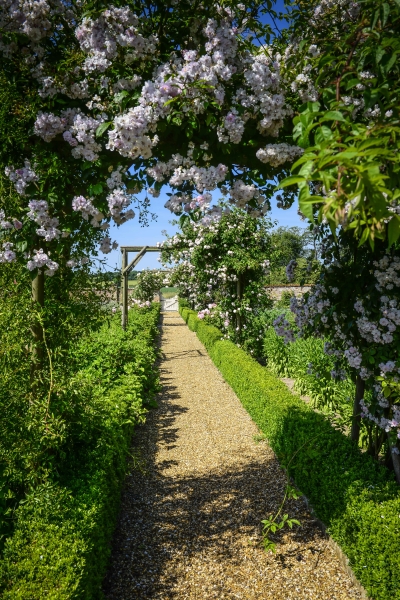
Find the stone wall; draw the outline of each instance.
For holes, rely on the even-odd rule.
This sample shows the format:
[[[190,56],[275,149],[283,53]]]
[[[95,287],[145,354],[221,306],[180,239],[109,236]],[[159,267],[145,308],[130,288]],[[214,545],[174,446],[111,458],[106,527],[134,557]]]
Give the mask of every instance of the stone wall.
[[[266,289],[274,300],[280,300],[282,296],[283,292],[288,292],[295,295],[297,297],[301,297],[305,293],[311,289],[311,285],[306,285],[302,286],[298,285],[287,285],[285,286],[268,286]]]

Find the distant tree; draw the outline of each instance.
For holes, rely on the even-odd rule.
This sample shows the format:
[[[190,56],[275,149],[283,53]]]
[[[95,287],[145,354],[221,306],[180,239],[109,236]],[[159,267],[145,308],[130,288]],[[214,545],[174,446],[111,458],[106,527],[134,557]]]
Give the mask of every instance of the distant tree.
[[[270,281],[271,285],[275,285],[292,283],[297,284],[308,284],[314,282],[319,272],[318,249],[315,244],[312,232],[308,229],[303,229],[299,227],[279,227],[271,232],[271,268]]]

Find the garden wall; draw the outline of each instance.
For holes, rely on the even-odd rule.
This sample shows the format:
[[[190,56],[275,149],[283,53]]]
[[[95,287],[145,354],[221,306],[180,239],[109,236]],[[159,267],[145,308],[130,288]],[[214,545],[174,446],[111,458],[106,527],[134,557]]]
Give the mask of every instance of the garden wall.
[[[283,293],[288,293],[292,294],[297,297],[301,297],[302,296],[311,289],[311,286],[307,285],[302,286],[298,285],[287,285],[278,285],[270,286],[266,287],[266,291],[270,294],[271,298],[275,300],[281,300]]]
[[[391,473],[367,455],[362,453],[345,435],[333,428],[324,416],[315,412],[296,395],[291,393],[278,378],[229,341],[221,339],[221,333],[215,328],[207,325],[199,319],[194,311],[181,307],[180,312],[190,329],[196,332],[225,379],[231,386],[255,422],[265,434],[282,464],[287,464],[292,457],[291,474],[300,490],[307,496],[317,516],[326,526],[329,533],[348,557],[351,568],[373,600],[400,600],[400,491]]]

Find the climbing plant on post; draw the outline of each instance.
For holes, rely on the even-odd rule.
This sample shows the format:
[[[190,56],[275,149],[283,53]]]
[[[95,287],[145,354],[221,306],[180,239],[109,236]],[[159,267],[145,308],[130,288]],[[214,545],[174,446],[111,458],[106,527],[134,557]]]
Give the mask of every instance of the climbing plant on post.
[[[178,265],[169,278],[172,285],[178,285],[181,296],[188,298],[199,312],[199,317],[211,320],[224,331],[226,336],[257,354],[261,351],[262,327],[260,320],[263,310],[271,305],[271,301],[265,290],[268,280],[271,248],[270,241],[270,231],[273,224],[266,218],[254,218],[244,211],[238,210],[222,209],[222,217],[211,220],[204,218],[196,222],[182,221],[183,231],[172,237],[162,244],[162,259],[166,265],[172,261]]]
[[[385,450],[388,463],[392,463],[400,483],[400,431],[400,405],[396,390],[400,375],[399,353],[400,343],[400,248],[394,247],[388,250],[386,244],[376,240],[374,251],[367,245],[359,246],[354,236],[342,230],[337,241],[325,226],[325,232],[320,232],[323,251],[323,264],[320,281],[301,299],[293,298],[291,308],[295,315],[296,324],[302,336],[320,336],[326,340],[325,352],[335,357],[336,365],[331,375],[335,379],[344,379],[349,373],[356,385],[351,436],[356,443],[359,438],[361,418],[368,435],[368,450],[376,459],[381,451]],[[286,335],[291,326],[280,319],[275,328],[280,335]]]

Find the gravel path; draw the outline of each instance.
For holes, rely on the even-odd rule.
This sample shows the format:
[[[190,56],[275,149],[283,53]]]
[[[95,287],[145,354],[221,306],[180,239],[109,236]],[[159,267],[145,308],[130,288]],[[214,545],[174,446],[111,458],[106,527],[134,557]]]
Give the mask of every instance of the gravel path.
[[[276,554],[265,553],[259,545],[262,519],[277,509],[285,486],[285,478],[273,453],[266,441],[260,441],[259,431],[209,358],[203,346],[177,313],[164,313],[162,331],[161,392],[158,399],[159,408],[149,413],[147,423],[138,429],[133,442],[133,467],[124,487],[119,522],[114,536],[111,565],[104,584],[106,599],[113,600],[149,599],[176,600],[236,599],[273,600],[347,600],[361,597],[313,519],[308,513],[302,500],[294,501],[288,509],[290,515],[299,519],[302,525],[294,531],[280,535]]]

